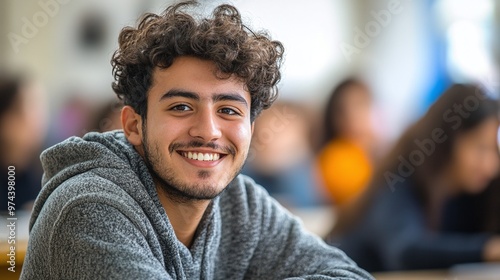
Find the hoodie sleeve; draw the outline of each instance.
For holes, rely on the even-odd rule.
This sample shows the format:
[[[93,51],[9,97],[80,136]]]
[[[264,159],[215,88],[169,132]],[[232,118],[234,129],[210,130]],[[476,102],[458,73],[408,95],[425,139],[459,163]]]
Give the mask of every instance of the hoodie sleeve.
[[[141,230],[139,225],[135,224],[116,208],[106,203],[78,202],[67,205],[57,221],[50,239],[49,266],[51,279],[172,279],[167,273],[161,262],[155,257],[149,248],[144,234]]]
[[[261,220],[260,239],[251,261],[249,271],[263,279],[373,279],[369,274],[360,268],[340,250],[324,243],[320,238],[309,233],[304,229],[302,223],[293,216],[259,187],[253,187],[256,194],[256,203],[260,209]]]

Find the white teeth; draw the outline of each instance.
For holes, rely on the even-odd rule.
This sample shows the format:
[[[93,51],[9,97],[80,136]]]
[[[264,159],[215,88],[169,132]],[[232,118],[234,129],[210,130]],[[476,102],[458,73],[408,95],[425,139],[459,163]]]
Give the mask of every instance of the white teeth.
[[[216,153],[200,153],[186,152],[182,152],[182,155],[187,158],[202,161],[215,161],[220,159],[220,154]]]

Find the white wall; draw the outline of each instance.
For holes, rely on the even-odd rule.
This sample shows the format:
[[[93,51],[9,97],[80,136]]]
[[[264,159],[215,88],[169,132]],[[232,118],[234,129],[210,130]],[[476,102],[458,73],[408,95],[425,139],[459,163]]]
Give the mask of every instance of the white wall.
[[[429,47],[426,43],[426,39],[423,19],[427,19],[423,1],[401,0],[351,0],[317,0],[313,1],[291,0],[235,0],[231,3],[239,8],[245,20],[255,29],[266,28],[274,38],[283,42],[286,50],[286,56],[281,87],[282,98],[298,100],[317,105],[318,111],[333,87],[345,76],[355,71],[361,72],[372,85],[387,123],[386,131],[390,138],[396,137],[407,124],[413,120],[430,74]],[[60,5],[59,9],[27,44],[20,45],[19,52],[15,53],[10,45],[4,55],[11,65],[20,65],[32,71],[46,83],[55,107],[59,106],[68,92],[77,92],[93,99],[109,98],[113,96],[110,84],[112,80],[110,58],[117,45],[118,34],[122,27],[135,23],[140,14],[146,11],[161,12],[172,0],[39,0],[43,2],[54,1],[68,2]],[[370,44],[347,60],[340,47],[344,43],[353,44],[356,28],[364,29],[374,18],[372,13],[387,9],[391,1],[401,2],[402,12],[392,16],[390,23],[383,27],[371,40]],[[107,38],[102,48],[98,51],[82,52],[76,42],[76,31],[82,15],[94,11],[105,14]],[[9,31],[21,34],[24,18],[30,19],[43,10],[37,1],[3,0],[2,4],[8,11],[4,28]],[[202,1],[202,7],[208,10],[225,0]]]
[[[91,98],[101,98],[112,93],[110,86],[112,80],[110,61],[111,54],[116,49],[118,34],[122,27],[135,23],[140,14],[146,11],[160,12],[173,1],[99,0],[60,0],[68,3],[59,5],[59,9],[28,43],[19,45],[19,53],[15,54],[11,48],[7,56],[12,64],[21,65],[31,70],[45,81],[51,92],[55,103],[61,102],[63,95],[70,91],[95,95]],[[312,5],[304,1],[288,1],[284,0],[268,1],[263,0],[249,1],[233,1],[240,10],[245,20],[251,26],[258,29],[267,29],[273,37],[283,42],[286,49],[286,58],[281,86],[283,98],[320,102],[341,77],[337,74],[346,69],[342,64],[344,58],[338,50],[338,43],[345,35],[349,21],[350,7],[346,1],[318,0]],[[76,42],[76,31],[81,19],[85,14],[95,11],[105,14],[107,19],[107,40],[104,47],[96,52],[82,52]],[[10,3],[9,14],[9,29],[22,35],[23,17],[31,20],[33,15],[44,10],[36,1],[24,1],[6,0]],[[200,8],[211,8],[224,1],[212,1]],[[55,0],[40,0],[46,2]]]
[[[360,61],[361,69],[372,86],[377,97],[381,112],[385,115],[383,120],[386,124],[385,132],[389,138],[395,139],[409,123],[414,121],[421,109],[423,99],[427,93],[429,81],[433,79],[431,70],[432,64],[430,52],[432,51],[428,42],[426,24],[422,20],[430,17],[424,14],[429,12],[423,8],[423,1],[400,0],[400,5],[401,13],[393,14],[391,20],[373,40],[369,48],[363,53],[363,57]],[[376,13],[387,9],[391,0],[386,1],[378,1],[378,5],[372,6],[371,11]],[[365,24],[374,18],[373,14],[368,14]]]

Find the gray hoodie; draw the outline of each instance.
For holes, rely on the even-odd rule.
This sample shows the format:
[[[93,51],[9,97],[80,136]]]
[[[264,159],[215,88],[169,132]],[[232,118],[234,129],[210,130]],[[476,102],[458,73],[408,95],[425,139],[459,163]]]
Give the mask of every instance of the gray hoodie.
[[[282,207],[248,177],[241,175],[235,178],[221,195],[212,201],[199,225],[191,249],[184,246],[177,238],[157,195],[151,176],[141,157],[128,142],[120,130],[103,134],[90,133],[82,138],[73,137],[43,152],[41,158],[45,173],[42,181],[43,188],[36,201],[30,223],[30,239],[21,279],[281,279],[285,278],[304,279],[372,279],[370,275],[356,266],[343,252],[327,245],[317,237],[306,232],[300,222]]]

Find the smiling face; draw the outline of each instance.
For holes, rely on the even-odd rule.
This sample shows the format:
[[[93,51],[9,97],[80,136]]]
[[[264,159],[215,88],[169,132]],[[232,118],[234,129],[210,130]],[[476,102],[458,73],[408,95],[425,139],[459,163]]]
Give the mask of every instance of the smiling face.
[[[198,200],[211,199],[217,196],[239,172],[247,156],[253,128],[250,118],[250,94],[245,88],[245,84],[236,78],[221,79],[216,77],[216,68],[213,62],[191,57],[179,57],[166,69],[156,68],[153,73],[152,85],[148,93],[147,118],[143,124],[139,115],[130,113],[131,108],[126,106],[122,115],[122,119],[128,139],[144,158],[157,185],[169,195],[181,200]],[[136,126],[138,133],[127,133],[127,122],[129,118],[137,120],[128,122],[128,128]]]

